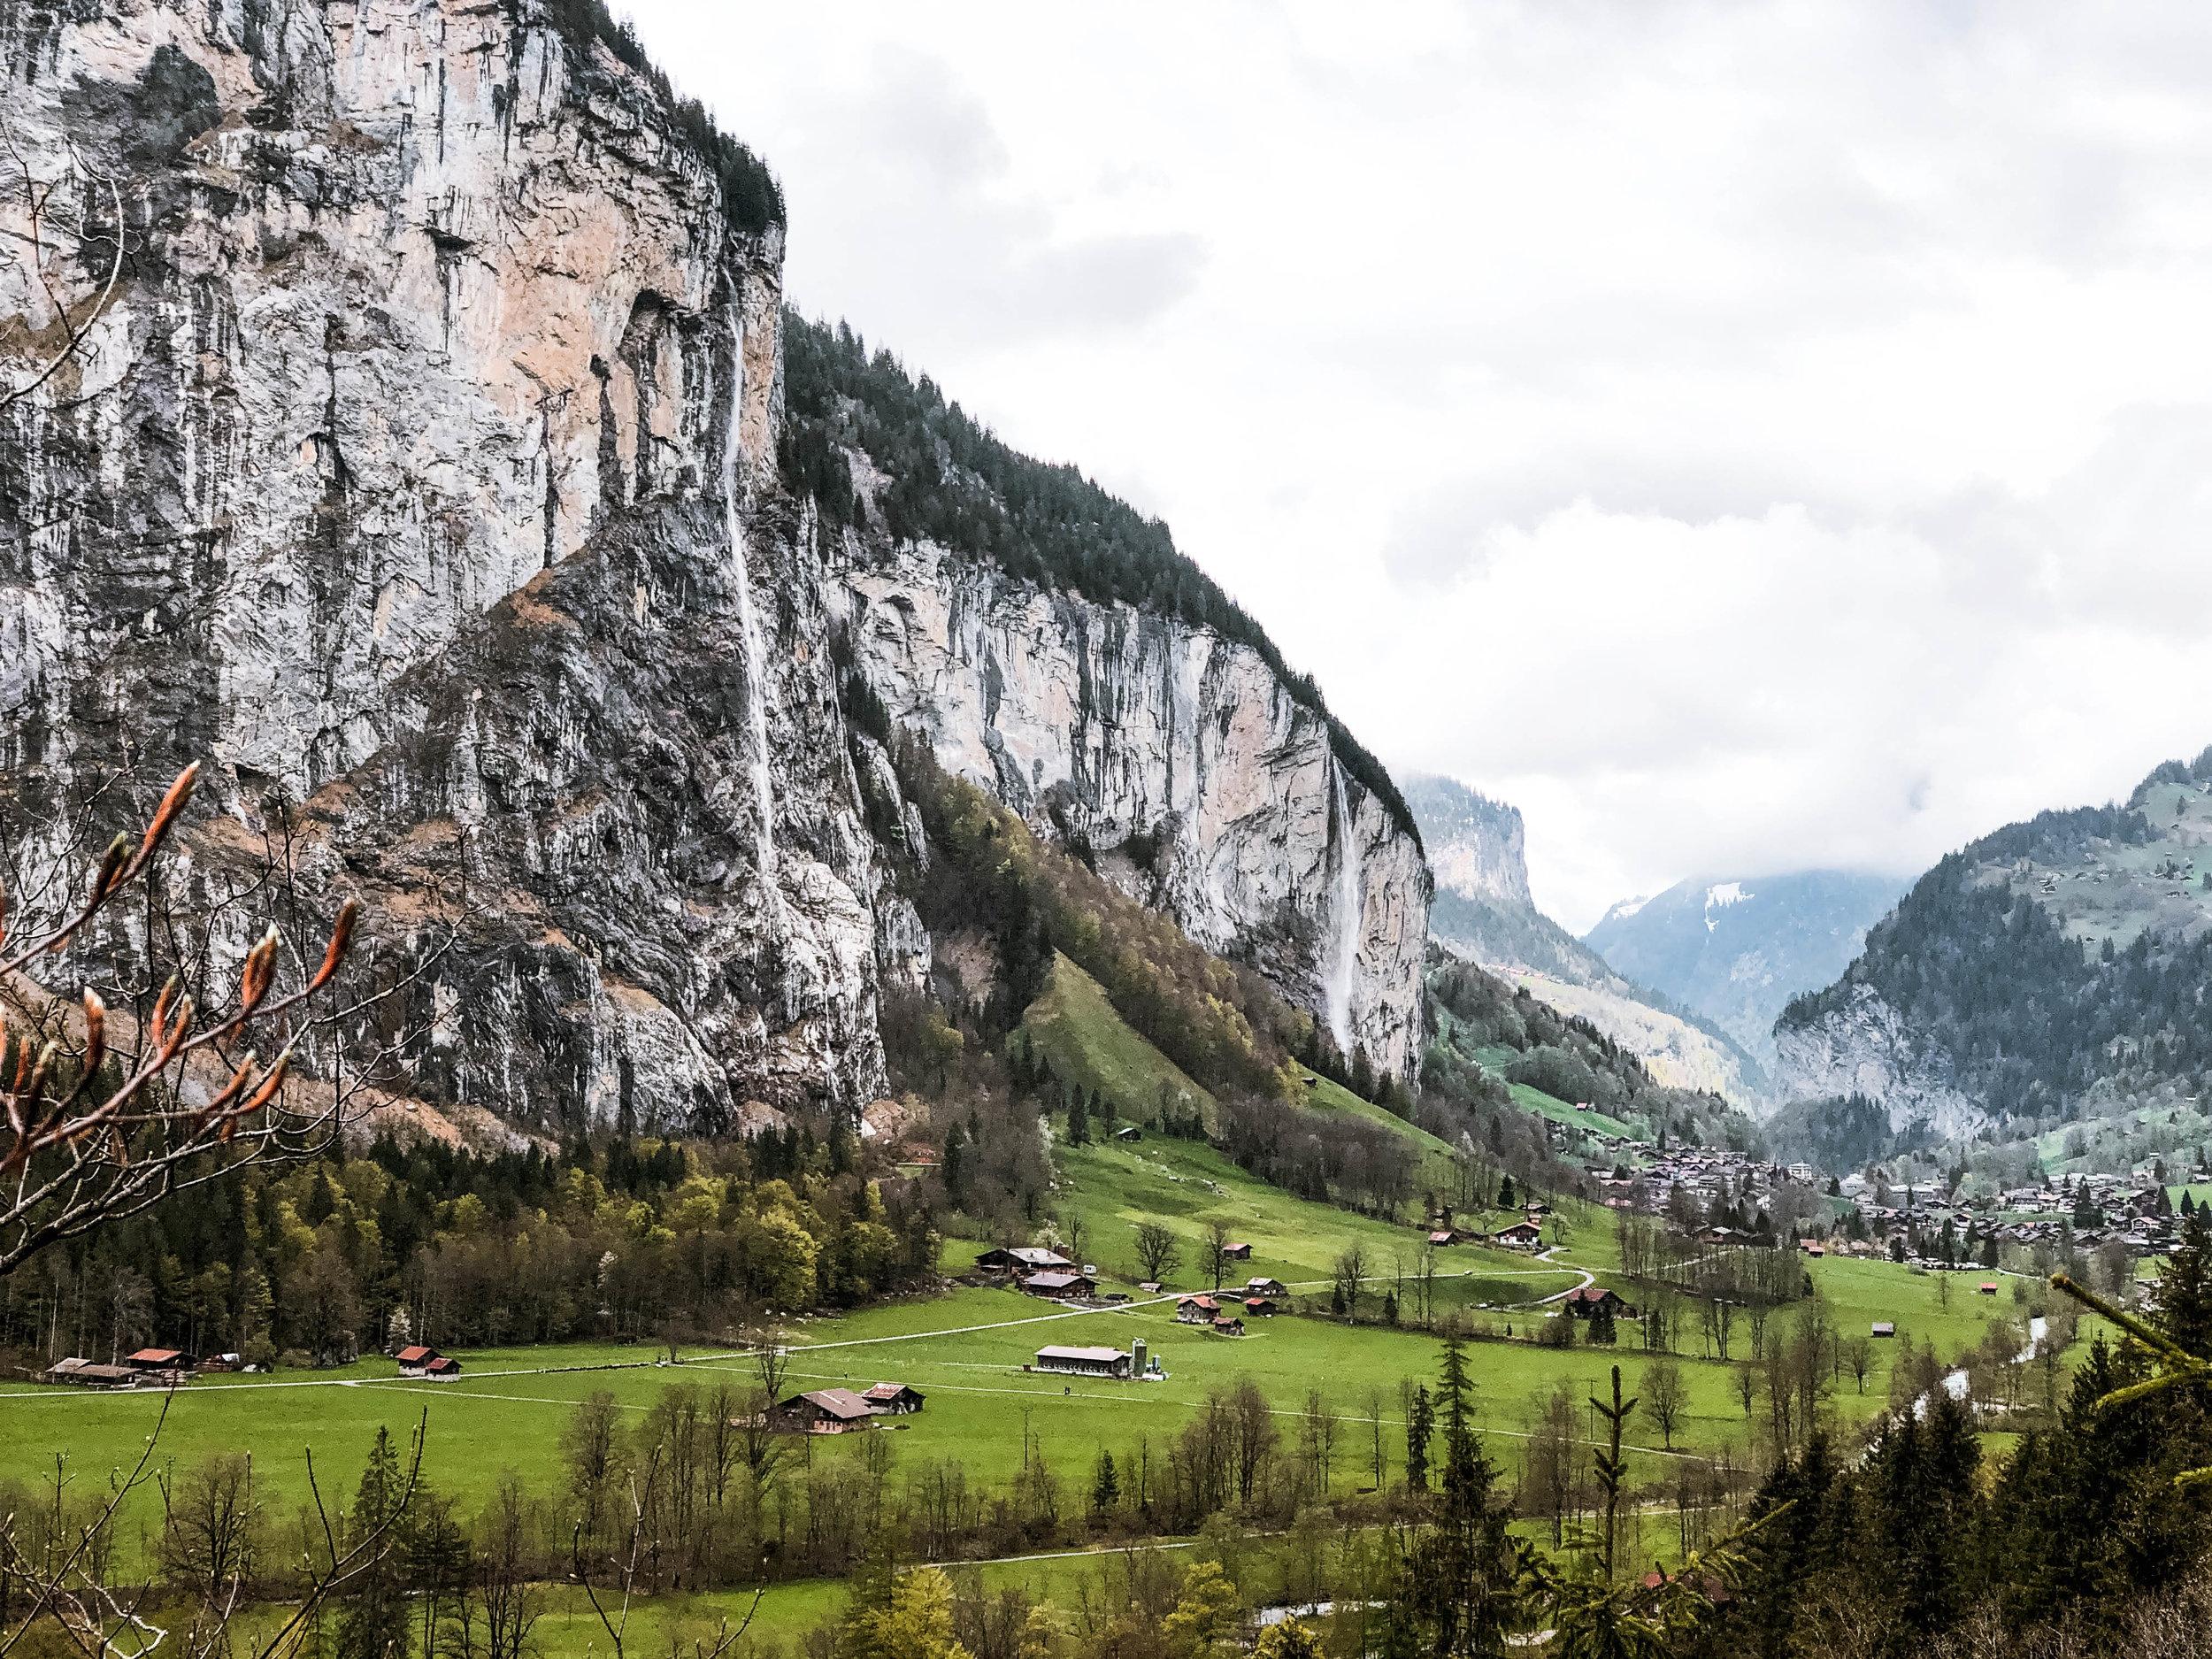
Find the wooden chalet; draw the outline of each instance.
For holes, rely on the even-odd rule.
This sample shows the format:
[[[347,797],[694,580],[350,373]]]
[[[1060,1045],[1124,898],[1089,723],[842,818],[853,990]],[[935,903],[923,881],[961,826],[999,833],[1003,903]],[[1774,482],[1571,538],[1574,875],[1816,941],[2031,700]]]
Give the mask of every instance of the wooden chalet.
[[[165,1381],[173,1379],[180,1380],[194,1372],[198,1363],[196,1356],[175,1348],[145,1348],[126,1356],[122,1364],[143,1376],[157,1377]]]
[[[1493,1243],[1518,1248],[1534,1248],[1541,1242],[1541,1229],[1534,1221],[1524,1221],[1499,1230],[1491,1235]]]
[[[1279,1303],[1272,1299],[1263,1296],[1250,1296],[1244,1299],[1243,1307],[1247,1314],[1255,1317],[1271,1317],[1279,1311]]]
[[[425,1362],[420,1374],[429,1380],[438,1382],[458,1381],[462,1373],[462,1366],[459,1361],[449,1356],[437,1356]]]
[[[1065,1271],[1075,1266],[1074,1263],[1053,1250],[1032,1246],[1006,1248],[995,1248],[979,1254],[975,1259],[977,1270],[987,1273],[1018,1274],[1051,1271]]]
[[[1195,1294],[1179,1297],[1175,1317],[1179,1323],[1205,1325],[1211,1323],[1220,1315],[1220,1302],[1213,1295]]]
[[[831,1434],[864,1431],[872,1427],[876,1414],[867,1400],[848,1389],[836,1387],[807,1392],[783,1401],[776,1409],[773,1427],[790,1432]]]
[[[136,1386],[145,1379],[145,1374],[127,1365],[102,1363],[74,1356],[57,1361],[41,1374],[44,1381],[94,1388],[128,1388]]]
[[[1288,1294],[1287,1287],[1279,1280],[1270,1277],[1248,1279],[1245,1290],[1247,1297],[1284,1298]]]
[[[1095,1280],[1085,1273],[1074,1271],[1052,1271],[1032,1273],[1022,1281],[1024,1290],[1028,1294],[1058,1299],[1081,1299],[1090,1297],[1096,1290]]]
[[[1637,1310],[1610,1288],[1593,1285],[1570,1292],[1564,1300],[1566,1310],[1575,1318],[1591,1317],[1601,1308],[1607,1309],[1615,1318],[1635,1318]]]
[[[1210,1328],[1215,1335],[1241,1337],[1246,1333],[1243,1319],[1232,1317],[1224,1317],[1213,1319]]]
[[[420,1377],[429,1363],[442,1356],[434,1348],[420,1345],[413,1345],[399,1349],[393,1356],[402,1376]]]
[[[1237,1241],[1224,1245],[1223,1254],[1225,1259],[1248,1262],[1252,1258],[1253,1247],[1249,1242]]]

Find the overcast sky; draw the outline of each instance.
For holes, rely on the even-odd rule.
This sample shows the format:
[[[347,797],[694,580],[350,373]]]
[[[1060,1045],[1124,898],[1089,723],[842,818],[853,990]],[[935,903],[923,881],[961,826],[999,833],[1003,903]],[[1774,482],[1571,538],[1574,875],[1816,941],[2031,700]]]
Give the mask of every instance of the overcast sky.
[[[1179,545],[1248,606],[1388,764],[1446,772],[1523,808],[1538,901],[1578,932],[1614,900],[1698,873],[1742,877],[1824,864],[1913,873],[1964,840],[2039,809],[2122,796],[2149,766],[2212,740],[2212,8],[1938,4],[1151,5],[717,4],[649,0],[632,12],[656,57],[778,170],[789,200],[788,296],[888,345],[1017,446],[1082,468],[1172,526]]]

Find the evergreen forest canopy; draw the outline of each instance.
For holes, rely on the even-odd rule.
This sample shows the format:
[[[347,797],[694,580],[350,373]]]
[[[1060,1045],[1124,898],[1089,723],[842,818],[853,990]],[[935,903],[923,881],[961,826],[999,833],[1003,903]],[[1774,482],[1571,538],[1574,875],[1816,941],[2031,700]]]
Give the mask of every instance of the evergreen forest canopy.
[[[2201,994],[2212,970],[2212,930],[2147,927],[2123,947],[2072,937],[2047,906],[2012,880],[2015,867],[2084,865],[2102,848],[2142,848],[2156,833],[2140,806],[2154,786],[2212,782],[2212,749],[2193,764],[2169,762],[2147,777],[2127,805],[2050,811],[2000,830],[1940,860],[1870,933],[1863,953],[1832,987],[1793,999],[1778,1020],[1777,1032],[1801,1030],[1847,1012],[1870,991],[1893,1010],[1925,1053],[1947,1056],[1957,1085],[1997,1118],[2072,1118],[2093,1087],[2108,1082],[2123,1087],[2177,1079],[2212,1087],[2212,1024],[2206,1021]]]
[[[628,19],[615,19],[602,0],[544,0],[546,14],[570,50],[572,69],[586,70],[593,44],[603,45],[626,67],[641,77],[651,86],[673,128],[712,169],[726,216],[733,228],[754,234],[785,222],[785,204],[780,188],[765,164],[746,144],[721,132],[700,100],[678,96],[666,73],[651,60]]]
[[[894,544],[927,539],[964,557],[993,561],[1019,579],[1202,627],[1258,654],[1296,702],[1326,721],[1333,753],[1418,846],[1421,838],[1412,814],[1387,770],[1329,711],[1315,680],[1291,669],[1263,628],[1174,544],[1167,525],[1144,517],[1067,465],[1052,465],[1011,449],[945,396],[926,374],[918,380],[884,348],[873,351],[842,321],[833,327],[785,312],[786,417],[779,458],[787,488],[814,499],[828,523],[883,533]],[[857,449],[888,480],[871,504],[854,485],[848,453]]]

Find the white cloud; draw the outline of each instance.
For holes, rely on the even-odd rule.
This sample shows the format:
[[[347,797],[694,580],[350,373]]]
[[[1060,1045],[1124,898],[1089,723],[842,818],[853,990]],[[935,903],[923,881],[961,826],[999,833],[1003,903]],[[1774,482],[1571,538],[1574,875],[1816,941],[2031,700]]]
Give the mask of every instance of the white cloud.
[[[2212,742],[2212,13],[2185,6],[1509,4],[1390,7],[684,6],[654,0],[637,13],[648,45],[780,171],[791,204],[790,293],[804,309],[848,317],[1018,443],[1125,487],[1257,615],[1386,761],[1454,773],[1525,809],[1537,895],[1573,926],[1693,871],[1752,876],[1820,863],[1912,872],[1968,837],[2036,809],[2123,794],[2152,763]]]

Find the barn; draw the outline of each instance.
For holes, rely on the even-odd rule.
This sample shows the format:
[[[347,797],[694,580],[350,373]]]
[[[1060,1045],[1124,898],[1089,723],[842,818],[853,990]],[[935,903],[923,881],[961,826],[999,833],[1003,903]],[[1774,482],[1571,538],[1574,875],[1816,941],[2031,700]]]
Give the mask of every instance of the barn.
[[[1037,1371],[1125,1379],[1132,1376],[1132,1355],[1111,1347],[1084,1347],[1048,1346],[1037,1350],[1033,1369]]]
[[[830,1434],[872,1429],[875,1415],[868,1401],[843,1387],[811,1391],[788,1398],[778,1406],[774,1426],[784,1431]]]

